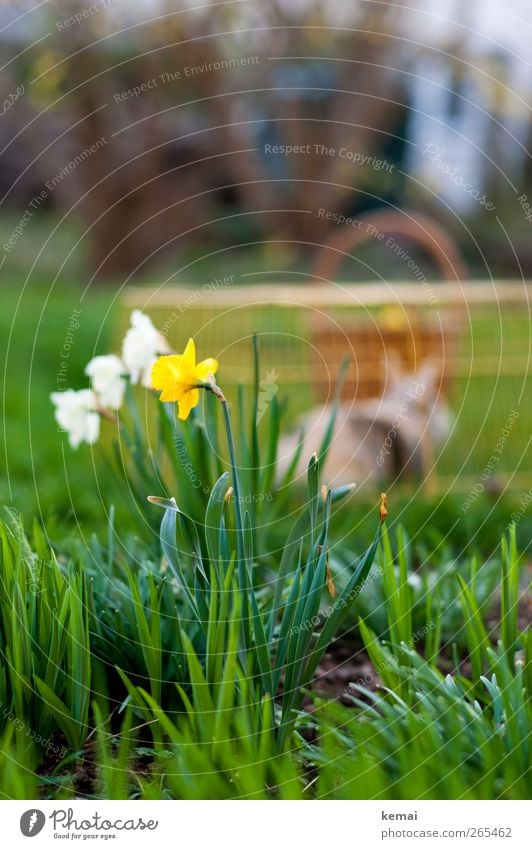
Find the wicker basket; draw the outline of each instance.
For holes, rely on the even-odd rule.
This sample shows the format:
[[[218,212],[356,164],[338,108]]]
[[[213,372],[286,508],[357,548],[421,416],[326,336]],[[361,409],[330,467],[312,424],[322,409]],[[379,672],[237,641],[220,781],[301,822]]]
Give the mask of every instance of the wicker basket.
[[[404,306],[398,303],[385,308],[380,313],[348,318],[340,311],[317,312],[312,319],[311,336],[313,345],[315,386],[320,402],[331,397],[331,390],[342,361],[347,355],[351,361],[342,395],[348,399],[380,397],[385,389],[390,368],[407,373],[415,373],[425,361],[430,361],[437,370],[437,379],[443,391],[448,392],[451,375],[448,363],[452,360],[458,338],[464,327],[463,308],[448,306],[443,310],[438,307],[437,284],[434,288],[416,274],[423,293],[419,305]],[[403,246],[413,243],[432,258],[449,286],[467,278],[466,269],[452,241],[441,227],[428,217],[404,212],[378,211],[361,218],[356,229],[348,227],[336,232],[320,251],[312,277],[315,283],[331,282],[345,259],[351,256],[362,243],[375,239],[385,244],[391,240],[402,251],[401,258],[412,266],[413,261]]]

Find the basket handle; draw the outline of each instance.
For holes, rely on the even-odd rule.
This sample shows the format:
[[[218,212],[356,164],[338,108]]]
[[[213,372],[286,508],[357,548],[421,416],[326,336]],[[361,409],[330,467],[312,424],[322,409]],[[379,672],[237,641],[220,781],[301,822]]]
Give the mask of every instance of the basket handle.
[[[403,236],[416,243],[433,259],[440,270],[444,280],[463,280],[469,277],[466,267],[452,239],[440,225],[429,216],[405,211],[380,210],[366,214],[357,220],[361,224],[356,228],[344,227],[337,232],[320,248],[312,274],[313,282],[331,281],[346,257],[362,244],[381,234],[388,236]]]

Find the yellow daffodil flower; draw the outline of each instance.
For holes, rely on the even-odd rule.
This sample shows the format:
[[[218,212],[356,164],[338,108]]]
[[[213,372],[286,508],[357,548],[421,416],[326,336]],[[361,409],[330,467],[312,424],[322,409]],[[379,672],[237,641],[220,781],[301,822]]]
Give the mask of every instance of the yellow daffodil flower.
[[[190,413],[191,409],[199,403],[199,390],[208,380],[210,375],[215,373],[218,368],[218,361],[209,357],[196,365],[196,353],[194,340],[190,338],[183,354],[162,356],[154,363],[151,374],[151,382],[154,389],[161,391],[160,400],[170,402],[178,402],[178,415],[180,420],[186,420]]]

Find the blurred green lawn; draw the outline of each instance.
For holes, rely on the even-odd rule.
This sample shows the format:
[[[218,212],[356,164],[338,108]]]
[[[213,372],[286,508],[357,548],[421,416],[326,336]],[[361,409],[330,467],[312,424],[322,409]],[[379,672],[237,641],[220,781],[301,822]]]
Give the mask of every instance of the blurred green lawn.
[[[82,309],[69,360],[67,384],[77,389],[88,384],[82,370],[92,355],[118,349],[125,316],[114,303],[115,287],[94,289],[80,302],[80,287],[62,287],[50,293],[42,286],[29,287],[19,299],[20,283],[12,280],[4,283],[3,308],[0,314],[0,335],[4,373],[5,460],[0,503],[13,505],[29,520],[34,513],[44,521],[56,538],[69,532],[76,521],[84,533],[94,530],[104,532],[106,510],[115,503],[119,525],[123,532],[134,530],[134,514],[113,473],[110,447],[105,440],[93,448],[83,445],[76,451],[70,450],[65,435],[58,432],[49,395],[55,389],[61,351],[72,309]],[[455,384],[454,395],[455,405],[467,394],[467,403],[457,422],[453,437],[440,462],[448,474],[464,463],[464,472],[476,479],[493,451],[498,433],[523,387],[512,378],[501,377],[494,388],[492,378],[474,379],[467,388],[464,380]],[[484,530],[477,540],[486,547],[495,546],[501,531],[522,497],[524,476],[502,500],[497,492],[478,498],[467,515],[459,513],[465,490],[442,499],[428,500],[424,494],[394,493],[395,513],[414,535],[423,524],[427,539],[431,533],[445,535],[451,527],[456,544],[462,546],[483,526]],[[519,425],[511,434],[495,478],[503,486],[520,460],[522,470],[528,470],[522,456],[527,443],[532,412],[532,392],[521,392]],[[472,325],[475,352],[497,350],[492,321],[482,317]],[[526,341],[525,322],[513,323],[504,329],[506,344],[518,349]],[[353,528],[367,512],[369,493],[353,498],[351,507]],[[520,523],[519,534],[521,545],[530,544],[530,507]],[[292,393],[293,412],[305,399],[305,393]],[[489,431],[484,421],[488,413]]]
[[[102,331],[99,353],[106,349],[111,325],[102,321],[113,295],[104,291],[92,294],[80,303],[80,287],[57,290],[50,294],[41,286],[29,287],[19,299],[20,281],[4,281],[0,322],[0,344],[4,366],[3,382],[5,459],[1,484],[1,503],[11,504],[28,518],[35,514],[45,517],[65,530],[75,515],[82,522],[89,521],[93,527],[98,520],[99,502],[90,447],[82,446],[75,453],[70,450],[65,436],[58,431],[49,394],[57,388],[56,377],[60,368],[62,347],[68,332],[68,322],[73,310],[80,308],[79,327],[75,332],[68,362],[67,383],[76,389],[88,384],[83,370],[93,351],[98,333]],[[112,476],[106,464],[96,457],[99,485],[103,493],[113,491]]]

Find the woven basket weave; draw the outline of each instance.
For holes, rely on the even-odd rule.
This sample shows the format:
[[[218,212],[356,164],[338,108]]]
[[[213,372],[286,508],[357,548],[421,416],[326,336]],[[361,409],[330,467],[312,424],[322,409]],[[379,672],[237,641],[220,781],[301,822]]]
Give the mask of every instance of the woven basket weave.
[[[404,373],[414,373],[428,360],[437,371],[436,381],[444,392],[448,391],[452,375],[448,366],[453,357],[458,339],[464,327],[464,311],[458,307],[437,308],[437,284],[433,289],[424,278],[420,284],[420,304],[414,306],[392,305],[378,314],[346,318],[341,311],[317,312],[312,319],[311,335],[314,354],[314,383],[319,401],[331,397],[331,386],[346,355],[352,361],[343,388],[343,396],[350,399],[380,397],[385,389],[390,364]],[[413,244],[431,258],[448,286],[468,278],[466,269],[452,241],[442,228],[429,217],[404,212],[378,211],[361,218],[358,229],[348,227],[336,232],[320,251],[311,279],[318,284],[333,281],[342,264],[365,242],[378,239],[383,244],[392,237],[397,246]]]

